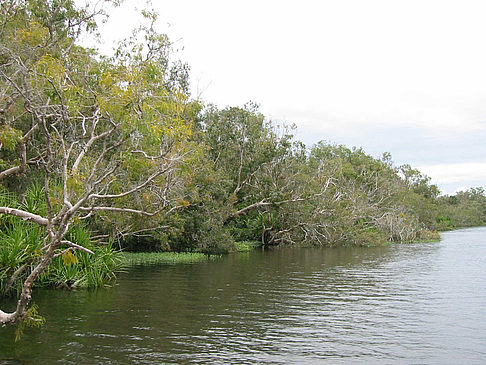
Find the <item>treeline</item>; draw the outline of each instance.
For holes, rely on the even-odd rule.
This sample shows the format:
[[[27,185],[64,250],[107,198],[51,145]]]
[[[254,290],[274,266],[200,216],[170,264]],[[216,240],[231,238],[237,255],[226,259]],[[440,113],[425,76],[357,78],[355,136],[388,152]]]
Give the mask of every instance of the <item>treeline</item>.
[[[336,245],[366,245],[387,242],[408,242],[437,238],[436,230],[486,223],[486,206],[484,190],[478,188],[449,197],[442,197],[429,178],[407,165],[395,167],[387,153],[379,160],[360,150],[323,142],[309,147],[294,139],[291,128],[273,123],[264,117],[255,104],[221,109],[190,97],[188,65],[171,60],[171,42],[155,30],[156,13],[142,12],[146,23],[120,44],[113,56],[107,57],[81,45],[80,36],[96,34],[98,18],[105,16],[99,2],[79,8],[73,0],[5,0],[0,3],[0,180],[1,186],[0,226],[4,239],[0,248],[0,281],[5,288],[17,280],[20,297],[16,310],[11,313],[0,312],[0,324],[12,323],[25,317],[33,283],[57,264],[64,276],[85,257],[95,256],[107,241],[126,249],[182,251],[220,253],[234,250],[235,242],[250,241],[265,246],[296,244],[329,246]],[[63,282],[90,282],[91,272],[85,263],[85,273]]]
[[[482,226],[486,225],[486,194],[483,187],[479,187],[475,188],[471,188],[465,191],[461,191],[454,195],[448,196],[441,196],[438,198],[439,212],[436,219],[438,230],[447,230],[457,228],[465,227]]]
[[[430,178],[408,165],[394,167],[390,155],[385,153],[381,159],[372,158],[362,150],[324,142],[320,142],[309,148],[293,138],[291,129],[273,124],[264,117],[252,103],[242,108],[234,107],[219,110],[212,106],[201,110],[194,125],[193,140],[201,151],[191,163],[192,173],[184,177],[184,185],[179,201],[186,201],[187,207],[177,210],[166,223],[171,229],[160,231],[154,243],[170,250],[200,250],[208,252],[220,252],[232,250],[234,241],[257,241],[263,246],[294,244],[327,246],[342,245],[369,245],[387,242],[411,242],[438,238],[437,231],[469,226],[486,224],[486,197],[482,188],[471,189],[453,196],[441,196],[438,187],[430,183]]]

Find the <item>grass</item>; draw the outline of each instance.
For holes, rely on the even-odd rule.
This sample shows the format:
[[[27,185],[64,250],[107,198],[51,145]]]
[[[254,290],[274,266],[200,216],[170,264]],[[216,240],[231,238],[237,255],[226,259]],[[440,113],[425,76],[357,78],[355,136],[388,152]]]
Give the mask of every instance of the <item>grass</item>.
[[[235,243],[235,251],[238,252],[245,252],[253,250],[261,245],[262,244],[258,241],[238,241],[236,242]]]
[[[122,266],[128,266],[144,264],[186,264],[203,262],[220,256],[214,255],[209,256],[203,253],[187,252],[178,253],[176,252],[138,252],[136,253],[128,252],[121,253]]]

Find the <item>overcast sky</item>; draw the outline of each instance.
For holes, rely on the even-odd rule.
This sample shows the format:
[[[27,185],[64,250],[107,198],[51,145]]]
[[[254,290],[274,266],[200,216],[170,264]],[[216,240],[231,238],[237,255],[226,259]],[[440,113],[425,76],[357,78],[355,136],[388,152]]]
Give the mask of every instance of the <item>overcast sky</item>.
[[[486,1],[408,0],[404,1],[386,0],[301,0],[297,1],[249,0],[187,0],[169,1],[153,0],[152,5],[160,13],[159,30],[168,34],[180,51],[174,55],[188,62],[191,67],[192,94],[221,107],[241,105],[251,100],[260,104],[262,112],[272,120],[297,124],[297,138],[310,145],[320,140],[361,147],[369,154],[378,157],[389,151],[397,165],[407,163],[427,174],[446,194],[474,186],[486,186]],[[113,11],[111,20],[102,31],[106,47],[140,21],[133,7],[143,8],[144,1],[127,0],[121,8]]]

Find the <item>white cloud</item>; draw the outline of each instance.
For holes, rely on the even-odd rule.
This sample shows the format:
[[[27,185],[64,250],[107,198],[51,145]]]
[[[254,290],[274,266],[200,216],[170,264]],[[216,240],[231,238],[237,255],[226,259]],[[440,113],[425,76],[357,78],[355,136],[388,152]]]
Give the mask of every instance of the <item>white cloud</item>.
[[[469,162],[449,164],[426,165],[417,167],[418,169],[432,178],[432,182],[441,186],[454,186],[453,191],[449,188],[446,192],[451,193],[473,187],[467,182],[475,181],[484,183],[486,180],[486,161],[479,161],[475,162]]]

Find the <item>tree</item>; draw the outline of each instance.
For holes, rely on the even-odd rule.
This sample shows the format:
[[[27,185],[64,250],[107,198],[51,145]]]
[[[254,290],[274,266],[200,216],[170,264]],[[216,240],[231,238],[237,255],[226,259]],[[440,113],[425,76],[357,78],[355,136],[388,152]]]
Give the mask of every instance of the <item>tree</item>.
[[[407,194],[411,191],[394,169],[389,155],[385,154],[383,159],[379,160],[365,154],[363,150],[320,142],[312,148],[309,161],[313,176],[328,175],[332,182],[330,188],[314,202],[313,208],[305,226],[307,239],[324,245],[345,244],[365,245],[389,241],[412,241],[428,234],[415,208],[407,203]]]
[[[77,250],[91,252],[86,248],[65,238],[70,225],[79,221],[121,213],[152,218],[160,222],[168,215],[183,206],[178,202],[181,180],[178,171],[179,164],[190,152],[186,142],[192,130],[189,119],[192,107],[188,99],[185,66],[171,64],[169,58],[170,44],[165,36],[156,33],[153,26],[156,16],[147,12],[143,13],[150,23],[121,45],[115,56],[108,58],[78,45],[78,38],[83,32],[96,30],[97,9],[78,8],[73,0],[8,0],[0,4],[0,153],[2,168],[0,178],[3,182],[18,181],[17,176],[33,176],[43,181],[47,214],[43,216],[8,206],[0,206],[0,212],[31,222],[43,228],[43,245],[37,260],[25,280],[15,310],[9,314],[0,310],[0,324],[7,325],[29,318],[28,308],[34,283],[55,257]]]
[[[442,221],[450,222],[449,225],[460,227],[477,226],[486,225],[486,196],[484,188],[480,187],[476,188],[471,188],[465,191],[461,191],[452,196],[444,197],[441,200],[442,216],[440,217]]]
[[[303,206],[319,195],[329,186],[325,181],[313,185],[308,183],[307,151],[304,145],[294,140],[291,127],[277,125],[266,119],[258,110],[258,105],[249,103],[242,108],[232,107],[221,110],[211,107],[207,110],[202,120],[203,140],[209,149],[209,155],[213,162],[215,170],[223,177],[220,181],[224,183],[224,222],[236,240],[247,240],[260,241],[263,246],[295,243],[301,235],[305,217]]]

